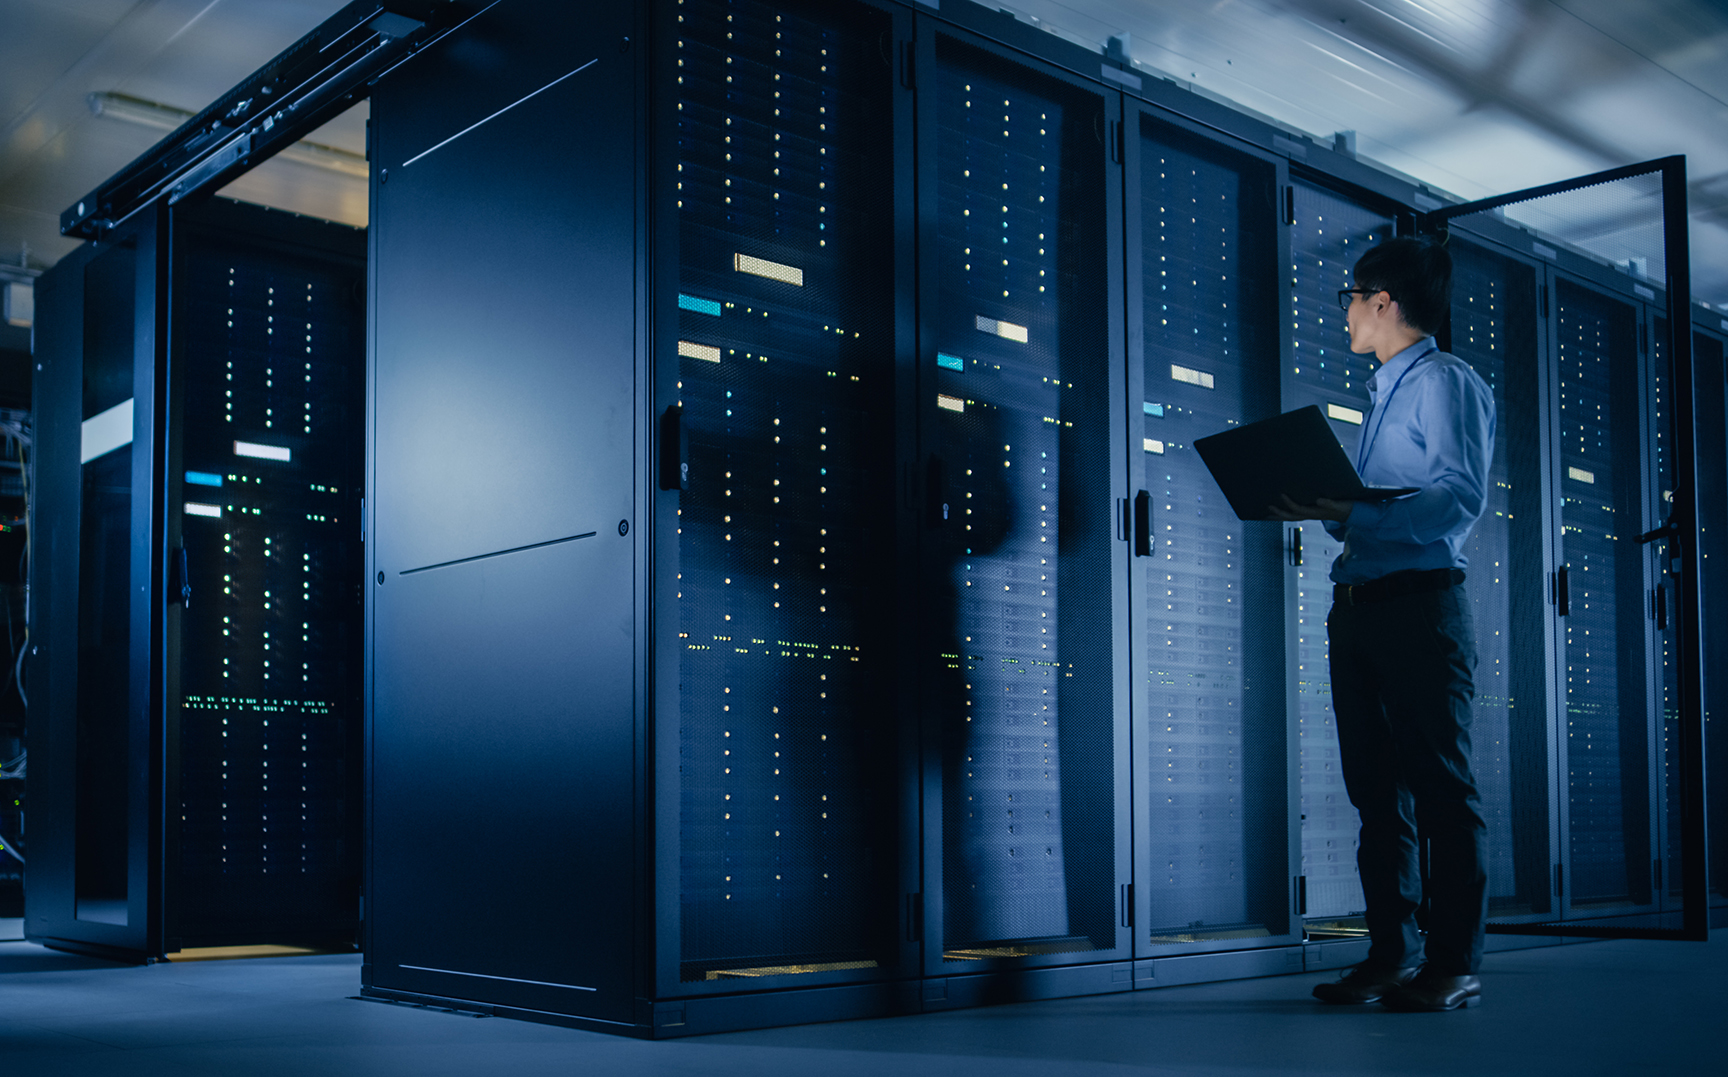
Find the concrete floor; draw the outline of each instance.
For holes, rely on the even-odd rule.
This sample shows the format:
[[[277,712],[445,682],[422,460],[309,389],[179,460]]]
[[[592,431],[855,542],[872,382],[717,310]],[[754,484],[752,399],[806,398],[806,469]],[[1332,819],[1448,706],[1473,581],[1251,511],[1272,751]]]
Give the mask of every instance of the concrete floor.
[[[0,1076],[163,1077],[183,1075],[441,1077],[445,1075],[676,1075],[968,1077],[1164,1075],[1192,1077],[1411,1075],[1728,1075],[1728,932],[1716,932],[1709,943],[1603,942],[1492,953],[1484,970],[1484,1006],[1434,1016],[1320,1007],[1307,996],[1316,974],[1266,978],[915,1016],[646,1042],[510,1020],[351,1000],[358,988],[358,956],[301,956],[130,967],[54,952],[21,942],[0,943]]]

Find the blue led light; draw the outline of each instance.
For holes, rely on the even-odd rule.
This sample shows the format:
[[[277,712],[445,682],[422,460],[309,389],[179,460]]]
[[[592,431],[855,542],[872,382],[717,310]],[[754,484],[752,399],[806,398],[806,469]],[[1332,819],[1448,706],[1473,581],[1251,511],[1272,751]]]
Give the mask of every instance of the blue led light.
[[[679,308],[718,317],[722,315],[722,308],[719,302],[683,294],[679,294],[678,299]]]
[[[940,367],[957,371],[963,371],[964,367],[964,361],[958,357],[945,353],[939,352],[937,356],[937,362]]]
[[[187,483],[220,488],[223,484],[223,476],[219,474],[194,471],[187,471],[184,476]]]

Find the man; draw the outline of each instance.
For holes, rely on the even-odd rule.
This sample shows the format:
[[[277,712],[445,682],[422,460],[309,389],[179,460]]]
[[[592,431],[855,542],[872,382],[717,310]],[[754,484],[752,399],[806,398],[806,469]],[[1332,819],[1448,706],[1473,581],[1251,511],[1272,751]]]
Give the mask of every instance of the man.
[[[1354,267],[1356,287],[1340,290],[1353,353],[1374,353],[1381,365],[1368,383],[1373,405],[1362,427],[1356,467],[1368,485],[1417,487],[1418,493],[1386,503],[1322,500],[1305,506],[1286,498],[1273,514],[1286,521],[1317,519],[1345,546],[1331,568],[1335,599],[1328,621],[1332,692],[1346,788],[1362,819],[1358,859],[1371,944],[1367,961],[1312,993],[1326,1003],[1382,1003],[1403,1011],[1443,1011],[1468,1006],[1478,998],[1487,886],[1484,821],[1471,767],[1470,713],[1476,652],[1473,624],[1463,590],[1466,537],[1484,510],[1496,415],[1491,390],[1466,363],[1438,349],[1433,337],[1450,305],[1451,260],[1442,246],[1426,240],[1399,236],[1366,252]],[[1425,950],[1414,916],[1423,896],[1417,837],[1430,844],[1428,937]]]

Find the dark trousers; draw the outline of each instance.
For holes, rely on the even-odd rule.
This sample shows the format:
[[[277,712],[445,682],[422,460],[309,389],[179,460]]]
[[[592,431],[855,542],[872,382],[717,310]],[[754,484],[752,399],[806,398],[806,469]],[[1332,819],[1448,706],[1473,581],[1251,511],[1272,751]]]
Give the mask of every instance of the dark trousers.
[[[1429,844],[1429,908],[1426,961],[1437,974],[1460,975],[1477,972],[1481,958],[1487,893],[1486,828],[1471,767],[1471,705],[1476,654],[1474,628],[1461,584],[1453,587],[1359,604],[1335,603],[1328,618],[1332,693],[1346,789],[1362,820],[1358,860],[1371,942],[1368,962],[1381,967],[1408,967],[1424,963],[1424,946],[1414,916],[1423,896],[1417,836]]]

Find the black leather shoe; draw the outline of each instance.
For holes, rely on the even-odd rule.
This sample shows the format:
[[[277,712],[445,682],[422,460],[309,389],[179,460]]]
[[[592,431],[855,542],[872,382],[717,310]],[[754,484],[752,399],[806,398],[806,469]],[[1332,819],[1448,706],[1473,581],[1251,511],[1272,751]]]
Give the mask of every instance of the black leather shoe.
[[[1440,1012],[1466,1008],[1480,1002],[1481,987],[1479,977],[1475,975],[1450,976],[1432,973],[1425,969],[1408,983],[1387,991],[1381,1001],[1389,1008],[1401,1012]]]
[[[1337,981],[1319,984],[1313,988],[1312,995],[1323,1003],[1334,1004],[1364,1004],[1382,1000],[1389,993],[1412,981],[1418,972],[1418,968],[1389,969],[1363,963],[1352,968]]]

